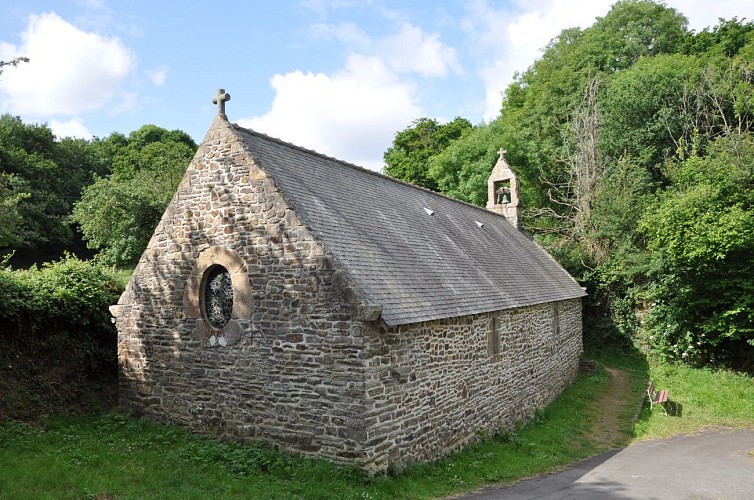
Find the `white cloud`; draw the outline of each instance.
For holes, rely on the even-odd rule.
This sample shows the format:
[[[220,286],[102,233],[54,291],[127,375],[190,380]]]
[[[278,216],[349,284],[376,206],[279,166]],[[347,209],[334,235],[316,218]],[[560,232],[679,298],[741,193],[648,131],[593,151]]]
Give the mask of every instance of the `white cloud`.
[[[167,75],[168,67],[166,66],[161,66],[150,70],[146,70],[145,72],[147,76],[152,82],[155,86],[161,86],[165,83]]]
[[[493,8],[488,0],[476,0],[468,4],[463,25],[478,53],[489,54],[482,62],[478,73],[483,82],[485,90],[484,120],[491,120],[499,114],[503,91],[512,80],[514,72],[526,70],[540,55],[545,46],[564,29],[572,27],[586,28],[594,23],[597,17],[606,16],[615,0],[519,0],[506,10]],[[717,0],[712,9],[708,0],[667,0],[667,4],[688,17],[690,28],[699,31],[706,27],[714,26],[720,17],[728,19],[733,17],[754,19],[754,3],[749,0]]]
[[[366,32],[352,22],[336,24],[318,23],[312,26],[309,31],[311,36],[321,39],[331,39],[343,44],[353,53],[366,54],[379,57],[394,71],[400,73],[415,73],[425,77],[446,77],[450,71],[461,73],[455,50],[443,44],[440,40],[440,34],[426,34],[420,28],[403,21],[397,31],[383,38],[371,39]]]
[[[713,26],[717,24],[719,18],[730,19],[737,16],[740,21],[743,17],[750,21],[754,19],[754,3],[749,0],[716,0],[713,5],[707,0],[666,0],[667,5],[674,8],[679,11],[687,17],[689,21],[689,28],[698,32],[705,28]]]
[[[74,118],[66,121],[62,121],[51,119],[48,125],[57,138],[69,137],[86,139],[90,139],[93,135],[84,125],[82,121],[78,118]]]
[[[310,35],[320,39],[331,39],[343,44],[350,52],[343,69],[332,74],[297,71],[272,76],[271,84],[276,94],[269,111],[263,115],[237,121],[242,125],[308,148],[379,171],[383,167],[382,154],[392,143],[394,132],[402,129],[423,114],[417,102],[417,86],[412,79],[444,77],[450,72],[460,72],[455,50],[441,43],[438,34],[425,34],[421,29],[402,21],[394,33],[382,38],[372,39],[359,27],[352,23],[330,24],[315,24],[310,30]]]
[[[595,17],[606,14],[613,0],[542,0],[520,1],[517,10],[498,10],[491,7],[486,0],[478,0],[468,5],[464,26],[481,52],[493,55],[485,60],[479,72],[485,86],[485,103],[484,120],[491,120],[499,114],[503,91],[512,80],[514,73],[524,71],[540,56],[543,48],[564,29],[570,27],[587,27],[595,22]]]
[[[421,110],[415,101],[414,90],[410,85],[399,81],[379,58],[353,55],[348,58],[344,69],[331,75],[298,71],[273,76],[270,82],[276,94],[270,109],[265,115],[237,121],[241,125],[308,148],[376,170],[382,169],[382,153],[392,142],[394,131],[402,129],[413,120],[421,116]]]
[[[450,69],[460,73],[460,67],[458,63],[455,50],[442,44],[437,34],[426,35],[418,28],[408,23],[404,23],[400,31],[378,42],[378,52],[395,71],[402,72],[415,72],[425,77],[446,77]]]
[[[29,57],[30,62],[5,73],[0,81],[1,111],[41,117],[61,115],[77,115],[83,112],[101,109],[121,98],[121,84],[135,67],[135,58],[119,39],[106,37],[93,33],[82,31],[60,18],[57,14],[51,12],[31,16],[27,30],[22,35],[22,44],[17,47],[6,43],[0,46],[0,59],[6,60],[21,55]]]

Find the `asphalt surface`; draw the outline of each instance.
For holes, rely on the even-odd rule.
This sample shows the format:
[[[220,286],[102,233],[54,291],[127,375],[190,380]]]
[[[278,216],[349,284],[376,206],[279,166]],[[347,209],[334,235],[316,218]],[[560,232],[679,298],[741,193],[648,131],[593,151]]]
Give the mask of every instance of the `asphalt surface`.
[[[521,481],[509,487],[486,489],[458,497],[467,500],[574,499],[584,500],[643,499],[691,499],[696,500],[741,499],[754,500],[754,430],[722,431],[703,432],[695,435],[682,435],[667,439],[646,441],[588,459],[560,472]]]

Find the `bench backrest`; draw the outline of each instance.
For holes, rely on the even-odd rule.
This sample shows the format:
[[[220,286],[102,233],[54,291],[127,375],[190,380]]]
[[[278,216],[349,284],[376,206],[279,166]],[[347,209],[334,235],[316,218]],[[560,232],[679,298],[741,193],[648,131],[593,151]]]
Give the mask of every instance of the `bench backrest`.
[[[650,379],[649,384],[647,389],[647,393],[648,393],[650,397],[652,397],[654,393],[654,386],[652,381]]]

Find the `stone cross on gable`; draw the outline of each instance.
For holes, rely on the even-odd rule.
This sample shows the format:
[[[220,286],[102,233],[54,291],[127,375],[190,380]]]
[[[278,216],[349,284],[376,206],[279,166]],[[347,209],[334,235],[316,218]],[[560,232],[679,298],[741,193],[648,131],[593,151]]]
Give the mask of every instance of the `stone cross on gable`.
[[[231,100],[231,95],[225,92],[225,89],[219,89],[216,97],[213,97],[212,102],[217,105],[218,116],[219,116],[227,121],[227,116],[225,113],[225,102]]]
[[[499,156],[499,160],[503,160],[504,162],[504,155],[507,154],[507,150],[506,150],[503,148],[501,148],[498,152]]]

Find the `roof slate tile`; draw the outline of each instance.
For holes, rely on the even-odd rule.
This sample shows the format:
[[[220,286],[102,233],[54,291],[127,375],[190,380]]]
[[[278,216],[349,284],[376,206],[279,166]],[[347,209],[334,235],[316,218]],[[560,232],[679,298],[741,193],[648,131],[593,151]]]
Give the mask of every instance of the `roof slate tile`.
[[[305,224],[334,256],[371,303],[383,306],[382,319],[390,326],[506,309],[585,296],[583,289],[547,252],[510,224],[503,216],[282,141],[233,125],[259,167],[265,170]],[[425,207],[435,212],[429,216]]]

